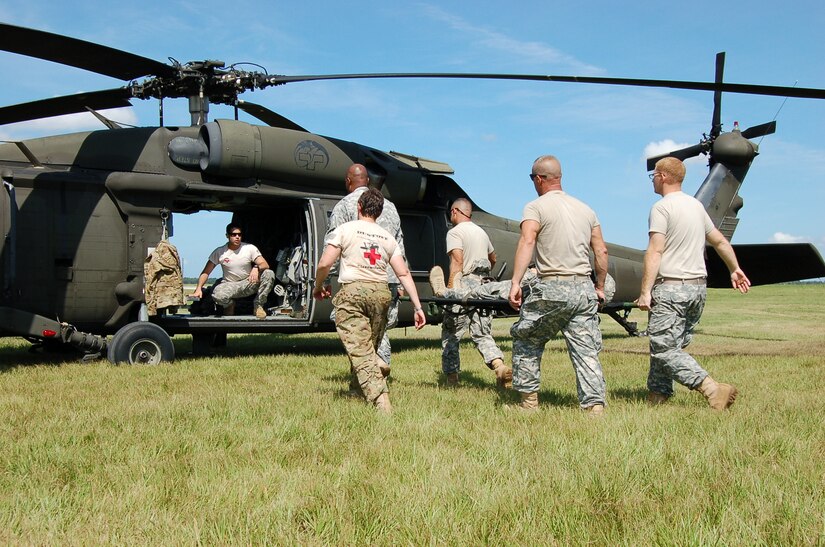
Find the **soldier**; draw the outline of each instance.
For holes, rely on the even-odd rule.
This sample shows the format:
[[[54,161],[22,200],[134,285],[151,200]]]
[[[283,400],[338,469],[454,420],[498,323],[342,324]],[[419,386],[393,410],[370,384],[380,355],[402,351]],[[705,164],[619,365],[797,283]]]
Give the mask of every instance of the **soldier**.
[[[375,352],[387,326],[387,311],[390,305],[391,297],[387,282],[387,264],[391,266],[400,282],[409,295],[415,310],[414,320],[416,329],[422,328],[426,321],[413,280],[394,236],[377,224],[376,220],[381,214],[385,200],[378,189],[367,189],[358,200],[358,220],[342,224],[332,234],[317,267],[313,295],[317,299],[329,297],[332,291],[323,285],[333,264],[340,258],[341,264],[338,278],[340,289],[333,300],[336,316],[336,328],[347,352],[354,373],[366,399],[375,405],[378,410],[385,413],[391,412],[387,382],[380,369],[383,363]]]
[[[649,311],[648,331],[650,350],[650,366],[647,384],[649,389],[648,402],[655,405],[664,403],[673,395],[673,380],[703,394],[714,410],[725,410],[733,404],[738,392],[735,386],[715,382],[703,368],[684,349],[691,341],[692,333],[702,314],[706,297],[706,270],[704,255],[706,242],[712,245],[729,269],[732,285],[742,293],[748,293],[750,281],[740,268],[732,246],[714,225],[700,202],[680,190],[686,172],[684,164],[677,158],[667,157],[658,161],[651,176],[655,192],[663,197],[652,208],[649,218],[649,243],[645,254],[640,295],[636,302],[640,309]]]
[[[348,169],[345,179],[345,187],[348,194],[336,204],[330,216],[328,229],[324,244],[328,244],[333,231],[344,223],[357,220],[357,203],[361,195],[367,190],[369,182],[367,169],[362,164],[354,164]],[[378,354],[384,363],[381,367],[382,373],[385,377],[390,375],[391,345],[386,331],[397,325],[400,290],[399,281],[392,268],[387,268],[387,275],[388,286],[392,296],[387,319],[387,326],[378,349]],[[383,210],[376,222],[380,226],[389,232],[396,240],[399,246],[402,257],[406,257],[399,214],[393,203],[385,199]]]
[[[226,315],[232,315],[234,311],[234,300],[255,294],[253,306],[255,316],[259,319],[265,319],[267,315],[264,305],[275,283],[275,275],[256,246],[242,242],[242,230],[238,224],[230,223],[226,228],[227,244],[216,248],[210,255],[198,279],[197,286],[191,296],[198,298],[202,298],[202,289],[216,265],[221,264],[223,281],[213,289],[212,297],[216,304],[222,307]]]
[[[449,287],[456,288],[460,285],[464,289],[471,289],[479,286],[490,279],[491,272],[496,260],[495,251],[489,238],[482,228],[472,222],[472,206],[469,200],[462,197],[453,202],[450,212],[450,219],[455,226],[447,232],[447,251],[450,258],[450,280]],[[460,364],[459,343],[464,333],[469,329],[472,340],[487,366],[495,372],[497,383],[508,388],[512,379],[512,369],[504,365],[503,356],[491,334],[492,317],[475,308],[466,308],[459,306],[450,306],[445,312],[441,333],[442,349],[442,369],[449,385],[457,385],[459,378]]]
[[[435,296],[452,299],[467,300],[507,300],[512,285],[510,280],[488,282],[478,286],[470,288],[461,286],[448,288],[445,283],[443,271],[440,266],[435,266],[430,270],[429,279],[431,287]],[[522,280],[522,285],[529,285],[537,279],[535,268],[528,268]]]
[[[534,162],[530,176],[539,197],[525,206],[521,226],[521,234],[517,248],[509,300],[513,308],[520,311],[519,320],[510,328],[513,339],[513,388],[521,394],[520,409],[537,411],[541,359],[546,342],[561,329],[576,376],[577,391],[580,407],[594,415],[601,415],[604,411],[606,389],[598,354],[602,346],[597,308],[599,300],[604,300],[604,286],[607,273],[608,255],[597,217],[587,205],[563,192],[561,184],[562,173],[559,161],[554,156],[544,155]],[[535,252],[539,280],[523,300],[521,281]],[[594,256],[595,286],[591,278],[590,250]]]
[[[447,288],[444,279],[443,271],[440,266],[435,266],[430,270],[429,280],[434,295],[448,299],[471,300],[508,300],[512,285],[511,280],[489,282],[476,287],[470,288],[457,287]],[[537,280],[537,272],[534,265],[526,270],[521,282],[524,299],[526,292]],[[602,304],[611,302],[615,291],[615,282],[609,273],[606,277],[604,292],[605,298]]]

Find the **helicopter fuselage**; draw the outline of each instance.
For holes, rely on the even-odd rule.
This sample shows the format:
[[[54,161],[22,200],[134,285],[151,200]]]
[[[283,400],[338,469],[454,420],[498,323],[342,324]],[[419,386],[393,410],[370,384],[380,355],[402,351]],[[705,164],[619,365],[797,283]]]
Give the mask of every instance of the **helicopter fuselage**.
[[[446,164],[295,130],[222,120],[199,127],[164,127],[104,130],[0,144],[0,171],[4,186],[0,204],[0,225],[4,233],[0,249],[0,334],[42,339],[58,335],[61,326],[103,337],[143,318],[145,261],[163,237],[174,234],[174,218],[216,210],[231,213],[233,221],[244,226],[244,240],[257,245],[276,273],[279,287],[269,302],[270,316],[260,321],[240,307],[237,316],[221,317],[201,302],[187,309],[170,309],[148,319],[168,333],[301,332],[333,329],[330,301],[313,301],[310,291],[332,208],[344,194],[344,175],[352,162],[366,165],[372,183],[394,202],[401,216],[408,262],[421,294],[430,294],[426,276],[433,265],[448,266],[445,237],[449,227],[446,216],[451,201],[469,195],[449,176],[453,170]],[[730,237],[735,229],[741,181],[756,154],[755,145],[731,132],[718,138],[724,149],[698,193],[715,223]],[[617,285],[611,310],[629,306],[638,295],[644,251],[609,244],[609,272]],[[503,281],[511,277],[507,265],[514,255],[519,236],[519,222],[476,209],[473,220],[489,234],[501,262],[494,274]],[[727,286],[726,270],[718,264],[709,270],[709,286]],[[412,305],[401,303],[399,326],[412,324]],[[798,278],[798,272],[780,272],[760,281],[773,283],[780,277]],[[431,305],[429,321],[438,322],[440,309]]]

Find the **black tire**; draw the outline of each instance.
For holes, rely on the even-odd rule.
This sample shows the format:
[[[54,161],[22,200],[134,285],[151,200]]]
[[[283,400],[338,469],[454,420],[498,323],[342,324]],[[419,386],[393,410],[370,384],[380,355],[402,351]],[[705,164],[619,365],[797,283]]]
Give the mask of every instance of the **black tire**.
[[[111,363],[142,364],[157,364],[164,361],[173,362],[175,355],[174,346],[170,337],[161,327],[149,322],[134,322],[126,325],[116,332],[108,346],[107,358]]]

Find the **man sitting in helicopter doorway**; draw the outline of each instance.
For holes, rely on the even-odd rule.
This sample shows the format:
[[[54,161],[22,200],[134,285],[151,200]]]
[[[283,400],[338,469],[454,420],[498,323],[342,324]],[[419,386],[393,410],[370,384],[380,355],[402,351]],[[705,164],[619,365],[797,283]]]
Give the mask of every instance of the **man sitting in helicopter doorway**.
[[[227,243],[215,249],[210,255],[207,262],[198,278],[197,286],[191,296],[202,299],[203,288],[216,265],[221,265],[223,281],[215,286],[212,292],[212,298],[218,306],[222,307],[225,315],[233,315],[235,299],[241,298],[255,294],[253,306],[255,316],[259,319],[264,319],[267,315],[264,305],[275,283],[275,275],[257,247],[254,245],[242,242],[242,230],[238,224],[231,223],[226,226]]]

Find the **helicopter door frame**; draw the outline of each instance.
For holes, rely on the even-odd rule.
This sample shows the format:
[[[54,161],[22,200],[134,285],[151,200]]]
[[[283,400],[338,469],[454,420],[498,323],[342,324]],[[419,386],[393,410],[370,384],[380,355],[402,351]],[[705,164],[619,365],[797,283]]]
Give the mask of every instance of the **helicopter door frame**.
[[[307,254],[308,266],[307,270],[309,299],[308,305],[310,309],[308,316],[310,322],[316,329],[325,324],[328,328],[322,330],[334,330],[334,323],[330,318],[333,308],[331,299],[315,300],[312,296],[317,264],[324,250],[324,242],[329,225],[329,219],[333,209],[340,199],[307,198],[306,215],[309,247]],[[331,276],[329,282],[333,282],[337,292],[337,273]]]
[[[0,243],[0,257],[2,257],[2,273],[0,291],[0,301],[6,299],[15,283],[16,277],[16,249],[17,207],[15,187],[8,180],[3,180],[3,189],[0,193],[0,220],[3,233]]]

